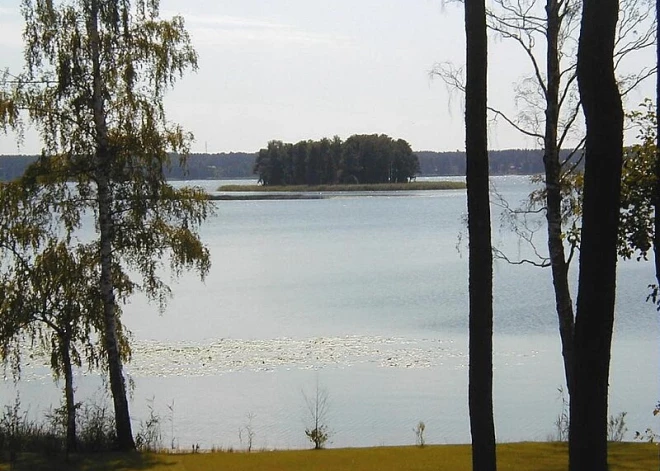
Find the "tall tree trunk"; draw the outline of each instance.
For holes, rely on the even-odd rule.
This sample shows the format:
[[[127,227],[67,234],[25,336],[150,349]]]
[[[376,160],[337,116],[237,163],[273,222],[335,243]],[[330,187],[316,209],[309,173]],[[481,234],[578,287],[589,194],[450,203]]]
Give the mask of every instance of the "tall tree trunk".
[[[472,442],[472,461],[474,471],[496,471],[495,433],[493,415],[492,387],[493,383],[492,342],[493,329],[491,224],[490,219],[486,113],[487,97],[487,46],[485,0],[465,0],[465,13],[467,70],[465,118],[466,125],[467,185],[469,249],[469,405]]]
[[[71,340],[69,333],[64,333],[60,338],[60,344],[65,380],[65,396],[66,418],[66,454],[72,453],[77,451],[76,422],[76,409],[74,397],[72,362],[70,354]]]
[[[569,450],[569,467],[571,471],[607,471],[607,426],[609,369],[614,310],[617,254],[616,249],[620,202],[620,184],[623,142],[623,115],[621,99],[614,74],[613,57],[615,31],[619,7],[617,0],[585,0],[583,6],[577,70],[580,93],[586,120],[586,146],[582,236],[579,279],[574,341],[574,378],[570,409]]]
[[[558,317],[567,388],[570,395],[572,389],[573,367],[573,344],[574,316],[568,278],[568,265],[566,261],[562,235],[561,205],[562,201],[560,177],[561,173],[558,140],[560,69],[558,40],[561,25],[559,0],[547,0],[546,6],[547,22],[547,57],[546,117],[544,139],[544,156],[546,199],[546,213],[549,251],[555,298],[556,310]]]
[[[95,175],[98,191],[98,200],[100,243],[100,291],[103,304],[103,343],[107,355],[110,386],[113,398],[118,446],[119,450],[135,450],[135,445],[133,437],[118,339],[116,312],[116,304],[112,274],[112,248],[113,220],[111,211],[112,199],[109,176],[111,172],[112,158],[109,142],[103,91],[103,81],[100,64],[100,37],[98,28],[99,0],[92,0],[89,13],[88,30],[92,49],[93,71],[93,106],[97,143],[96,168]]]
[[[654,208],[654,235],[653,239],[656,285],[660,291],[660,73],[656,71],[656,156],[654,169],[655,175]],[[656,66],[660,66],[660,38],[656,29]],[[656,0],[656,25],[660,20],[660,0]]]
[[[111,243],[112,231],[112,218],[110,212],[111,197],[108,182],[104,175],[97,176],[99,205],[100,251],[101,267],[100,288],[103,305],[104,328],[103,333],[104,346],[107,356],[109,377],[114,406],[118,449],[126,451],[136,449],[132,433],[123,369],[118,340],[115,298],[112,277],[112,247]]]

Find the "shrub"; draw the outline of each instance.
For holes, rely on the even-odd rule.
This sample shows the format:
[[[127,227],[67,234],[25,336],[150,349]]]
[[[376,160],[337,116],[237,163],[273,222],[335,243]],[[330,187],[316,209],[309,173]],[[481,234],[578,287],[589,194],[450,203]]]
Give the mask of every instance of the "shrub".
[[[0,416],[0,450],[4,456],[7,456],[10,463],[14,463],[19,453],[26,452],[35,452],[50,456],[64,449],[64,435],[61,430],[52,423],[48,426],[29,419],[27,410],[22,411],[20,399],[17,395],[13,405],[6,405]]]
[[[608,441],[617,442],[623,441],[625,434],[628,430],[625,423],[626,412],[621,412],[616,416],[610,416],[608,423]]]
[[[425,429],[425,424],[423,421],[419,421],[419,422],[415,428],[413,428],[413,432],[415,433],[416,439],[416,445],[420,447],[424,447],[426,443],[424,435]]]
[[[150,451],[154,452],[162,449],[161,419],[159,415],[155,411],[153,406],[154,398],[147,401],[148,403],[149,416],[146,421],[141,421],[140,425],[140,429],[135,439],[136,447],[139,451]]]
[[[116,440],[116,434],[114,416],[109,410],[106,401],[99,403],[87,403],[82,405],[80,414],[76,417],[78,421],[77,425],[79,450],[83,452],[97,452],[110,450],[114,448]]]
[[[330,432],[326,424],[329,406],[329,396],[327,390],[320,388],[317,381],[315,393],[313,397],[309,397],[303,392],[309,414],[311,424],[305,430],[305,434],[317,450],[324,448],[330,437]]]

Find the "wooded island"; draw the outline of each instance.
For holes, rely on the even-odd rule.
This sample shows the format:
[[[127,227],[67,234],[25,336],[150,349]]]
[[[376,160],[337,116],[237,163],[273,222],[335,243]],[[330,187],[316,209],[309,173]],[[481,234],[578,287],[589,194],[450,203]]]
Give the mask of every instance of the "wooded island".
[[[164,169],[167,180],[200,180],[252,178],[258,153],[246,152],[224,152],[222,153],[192,153],[188,156],[186,168],[182,167],[177,156],[171,156],[171,166]],[[543,173],[542,151],[535,149],[510,149],[506,150],[490,150],[489,166],[491,175],[519,175]],[[465,176],[465,151],[415,151],[419,162],[419,176]],[[0,160],[0,181],[9,181],[21,176],[28,165],[36,160],[38,156],[28,155],[1,155]]]

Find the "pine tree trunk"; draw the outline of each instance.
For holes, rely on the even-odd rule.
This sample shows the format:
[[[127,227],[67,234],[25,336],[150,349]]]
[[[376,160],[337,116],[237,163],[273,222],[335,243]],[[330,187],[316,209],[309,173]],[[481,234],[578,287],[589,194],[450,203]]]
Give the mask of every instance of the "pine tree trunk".
[[[586,120],[586,141],[585,174],[580,267],[574,342],[574,378],[570,409],[569,450],[569,470],[574,471],[607,471],[607,427],[609,370],[614,311],[617,253],[616,249],[620,202],[620,187],[623,141],[623,116],[621,99],[614,74],[613,57],[615,31],[619,8],[618,0],[584,0],[578,56],[578,83]]]
[[[467,70],[466,95],[466,138],[469,253],[469,407],[472,442],[472,458],[474,471],[496,471],[495,433],[493,415],[492,388],[493,374],[492,351],[493,318],[492,295],[492,256],[489,193],[486,112],[487,45],[485,5],[484,0],[465,0],[465,14]]]
[[[558,143],[559,97],[560,75],[558,42],[560,31],[559,5],[557,0],[548,0],[546,5],[547,23],[547,71],[546,118],[544,138],[544,156],[546,199],[546,213],[548,237],[548,245],[555,298],[556,310],[558,317],[567,388],[570,395],[572,389],[574,316],[568,278],[568,267],[565,256],[562,234],[561,205],[562,201],[560,176],[561,170]]]
[[[114,407],[118,449],[126,451],[135,449],[131,425],[117,331],[116,306],[112,276],[112,238],[113,234],[112,199],[109,177],[111,170],[111,162],[112,156],[110,152],[103,93],[103,81],[100,64],[100,38],[98,28],[99,0],[92,0],[87,27],[92,50],[93,70],[93,106],[97,143],[96,168],[95,175],[98,193],[100,263],[101,267],[100,282],[100,290],[103,306],[103,344],[107,355],[109,378]]]

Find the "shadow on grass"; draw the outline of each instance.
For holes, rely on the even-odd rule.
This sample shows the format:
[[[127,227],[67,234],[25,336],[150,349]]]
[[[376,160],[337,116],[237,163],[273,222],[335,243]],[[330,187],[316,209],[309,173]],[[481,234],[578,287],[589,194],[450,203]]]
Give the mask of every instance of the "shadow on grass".
[[[20,454],[13,463],[8,462],[4,456],[0,463],[0,471],[48,471],[52,470],[65,471],[113,471],[117,470],[134,471],[153,469],[156,465],[159,469],[175,465],[166,456],[146,453],[133,452],[129,453],[107,452],[103,453],[75,454],[70,456],[67,461],[63,455],[49,456],[31,453]]]

